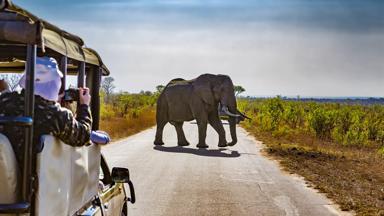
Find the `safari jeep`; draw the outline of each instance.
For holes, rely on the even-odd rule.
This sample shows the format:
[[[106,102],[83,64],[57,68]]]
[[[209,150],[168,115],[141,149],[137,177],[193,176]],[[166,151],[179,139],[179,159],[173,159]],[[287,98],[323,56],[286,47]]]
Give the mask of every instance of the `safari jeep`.
[[[0,73],[19,73],[26,72],[27,80],[25,90],[24,117],[0,116],[0,127],[4,125],[11,125],[25,128],[25,143],[23,164],[18,164],[15,158],[15,154],[7,137],[0,133],[0,215],[39,215],[43,216],[68,215],[127,215],[127,202],[135,203],[134,189],[129,177],[129,171],[125,168],[114,168],[110,170],[106,161],[101,154],[99,145],[93,145],[81,147],[73,147],[66,144],[51,135],[45,135],[40,138],[41,143],[33,143],[34,117],[34,80],[36,56],[46,56],[53,57],[59,62],[60,68],[64,75],[62,82],[65,89],[68,76],[74,76],[77,81],[77,86],[82,87],[86,86],[90,88],[92,99],[91,108],[93,120],[92,130],[97,130],[99,126],[99,114],[100,104],[99,91],[101,76],[106,76],[110,73],[98,54],[93,50],[84,46],[83,40],[79,37],[64,31],[6,0],[0,0]]]

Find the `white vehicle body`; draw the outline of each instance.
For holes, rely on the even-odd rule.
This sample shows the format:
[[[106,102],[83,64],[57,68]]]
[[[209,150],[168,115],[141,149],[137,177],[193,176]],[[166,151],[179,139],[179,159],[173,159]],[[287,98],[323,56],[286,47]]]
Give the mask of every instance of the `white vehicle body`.
[[[25,127],[24,160],[18,165],[12,146],[7,137],[0,133],[0,215],[26,215],[37,216],[54,215],[58,216],[77,215],[99,215],[103,216],[127,214],[127,201],[135,202],[133,185],[129,178],[129,171],[125,168],[114,168],[110,170],[100,151],[100,147],[94,144],[81,147],[73,147],[50,135],[39,137],[40,143],[33,143],[34,126],[34,79],[36,60],[36,56],[47,56],[54,57],[59,63],[60,69],[63,73],[62,86],[66,87],[65,83],[67,75],[76,75],[78,82],[78,87],[88,87],[92,96],[91,110],[93,122],[91,130],[98,130],[99,124],[100,99],[99,94],[101,77],[110,74],[97,52],[85,46],[81,38],[65,31],[15,5],[9,0],[0,0],[0,73],[20,73],[25,71],[26,76],[24,116],[8,116],[0,115],[0,129],[4,126]],[[132,198],[126,198],[126,188],[130,191]]]

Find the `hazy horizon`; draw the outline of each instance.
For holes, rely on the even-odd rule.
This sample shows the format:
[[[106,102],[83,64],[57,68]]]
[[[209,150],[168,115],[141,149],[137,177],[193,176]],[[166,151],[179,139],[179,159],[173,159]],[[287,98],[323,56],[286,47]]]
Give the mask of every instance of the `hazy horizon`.
[[[116,91],[138,92],[142,90],[154,91],[156,85],[165,85],[169,80],[179,77],[191,79],[203,73],[224,74],[231,76],[234,83],[247,89],[244,95],[300,95],[304,97],[353,97],[382,97],[384,90],[384,1],[372,0],[363,1],[355,0],[320,0],[316,1],[296,0],[245,0],[241,1],[229,0],[158,0],[68,1],[59,0],[54,2],[47,0],[32,2],[24,0],[15,0],[14,2],[39,16],[84,39],[87,45],[97,50],[115,78]]]

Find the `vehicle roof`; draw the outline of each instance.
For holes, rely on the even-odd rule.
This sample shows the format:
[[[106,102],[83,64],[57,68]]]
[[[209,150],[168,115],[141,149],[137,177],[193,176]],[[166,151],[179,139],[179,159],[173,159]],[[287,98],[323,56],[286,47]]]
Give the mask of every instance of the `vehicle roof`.
[[[84,61],[89,64],[99,66],[103,69],[103,75],[109,75],[110,72],[103,62],[101,58],[96,51],[85,46],[84,41],[78,36],[70,33],[36,16],[24,9],[14,4],[9,0],[0,0],[0,3],[5,1],[6,7],[0,10],[0,70],[5,69],[9,71],[19,71],[24,69],[25,51],[25,44],[36,44],[40,48],[38,54],[42,55],[47,54],[51,54],[54,56],[66,56],[70,59],[77,61]]]

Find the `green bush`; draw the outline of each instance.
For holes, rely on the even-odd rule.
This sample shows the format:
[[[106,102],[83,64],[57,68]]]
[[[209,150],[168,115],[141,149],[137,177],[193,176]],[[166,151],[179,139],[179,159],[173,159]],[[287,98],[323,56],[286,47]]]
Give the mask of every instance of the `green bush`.
[[[116,116],[116,114],[114,110],[111,105],[102,103],[100,107],[100,117],[102,120],[107,119],[111,119],[111,118]]]
[[[126,119],[133,118],[137,118],[141,115],[146,113],[142,110],[148,110],[148,108],[154,108],[158,95],[147,92],[143,92],[136,94],[132,94],[123,92],[121,93],[117,93],[110,96],[108,103],[102,103],[100,113],[102,119],[110,119],[113,117],[128,118]],[[104,93],[101,91],[101,98],[104,98]],[[103,101],[105,100],[100,100]]]
[[[280,122],[281,122],[284,111],[282,100],[279,98],[274,98],[269,100],[268,100],[263,104],[262,105],[259,110],[259,114],[258,118],[261,126],[264,130],[271,131],[275,131],[279,129]]]
[[[297,128],[303,126],[305,118],[305,113],[303,108],[300,104],[292,102],[288,102],[290,103],[287,103],[285,108],[284,109],[283,117],[286,124],[290,126],[289,127],[293,128]]]
[[[331,137],[331,133],[333,129],[335,126],[336,112],[333,110],[326,110],[319,107],[309,114],[309,121],[311,129],[315,131],[316,136],[319,138],[326,139],[330,139]]]
[[[367,105],[353,105],[333,103],[320,103],[283,100],[279,97],[268,99],[242,99],[238,101],[239,109],[245,111],[247,115],[251,117],[253,121],[247,121],[242,124],[246,127],[256,127],[261,131],[269,132],[274,136],[279,136],[294,135],[298,133],[307,132],[320,139],[334,142],[338,144],[346,145],[361,146],[373,144],[379,145],[384,147],[384,106],[380,105],[371,106]]]

